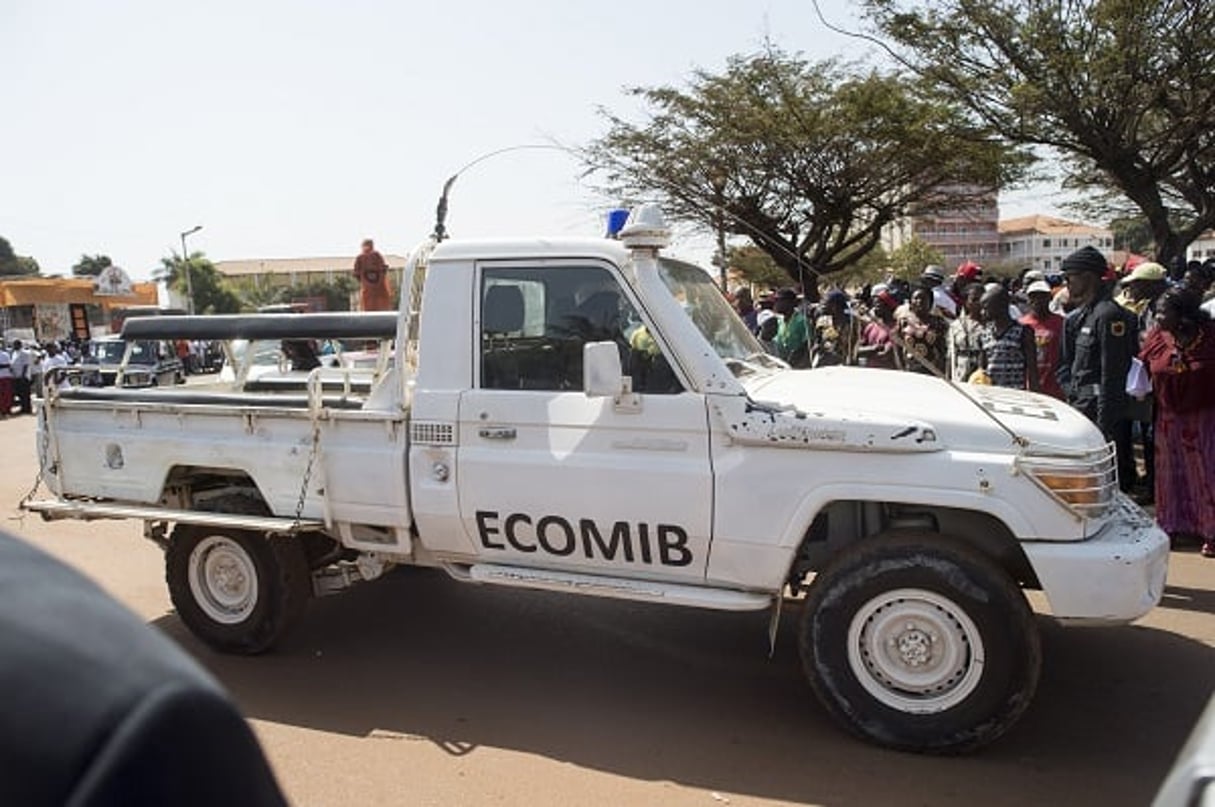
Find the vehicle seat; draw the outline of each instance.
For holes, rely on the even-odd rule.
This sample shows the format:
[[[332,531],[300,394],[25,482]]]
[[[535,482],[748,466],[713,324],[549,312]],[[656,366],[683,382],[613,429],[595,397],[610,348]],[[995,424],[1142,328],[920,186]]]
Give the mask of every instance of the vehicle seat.
[[[520,387],[520,363],[511,336],[520,336],[524,323],[525,307],[521,289],[514,285],[496,285],[488,288],[482,305],[482,387],[496,389],[516,389]]]

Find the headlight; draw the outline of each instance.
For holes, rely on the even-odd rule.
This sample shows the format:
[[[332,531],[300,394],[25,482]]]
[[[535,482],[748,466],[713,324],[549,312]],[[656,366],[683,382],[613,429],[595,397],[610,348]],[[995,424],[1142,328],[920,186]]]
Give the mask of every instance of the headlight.
[[[1116,452],[1111,442],[1101,449],[1081,454],[1029,455],[1018,458],[1017,467],[1059,502],[1080,516],[1094,518],[1102,516],[1111,505],[1118,487]]]

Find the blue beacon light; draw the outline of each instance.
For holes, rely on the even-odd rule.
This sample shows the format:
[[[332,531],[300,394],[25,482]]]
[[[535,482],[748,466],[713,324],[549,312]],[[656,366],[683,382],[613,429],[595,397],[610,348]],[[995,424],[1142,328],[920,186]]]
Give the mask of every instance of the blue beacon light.
[[[612,239],[618,238],[620,232],[627,222],[630,210],[623,208],[610,209],[607,215],[607,228],[606,237]]]

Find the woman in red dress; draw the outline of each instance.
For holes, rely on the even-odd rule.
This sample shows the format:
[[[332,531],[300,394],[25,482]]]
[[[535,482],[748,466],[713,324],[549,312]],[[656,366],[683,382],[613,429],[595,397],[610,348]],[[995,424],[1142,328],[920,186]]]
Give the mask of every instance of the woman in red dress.
[[[1156,460],[1155,492],[1158,522],[1171,538],[1195,536],[1202,540],[1202,556],[1215,558],[1215,430],[1215,324],[1200,307],[1200,298],[1186,291],[1170,290],[1157,300],[1157,325],[1148,334],[1139,356],[1150,371],[1155,398]]]

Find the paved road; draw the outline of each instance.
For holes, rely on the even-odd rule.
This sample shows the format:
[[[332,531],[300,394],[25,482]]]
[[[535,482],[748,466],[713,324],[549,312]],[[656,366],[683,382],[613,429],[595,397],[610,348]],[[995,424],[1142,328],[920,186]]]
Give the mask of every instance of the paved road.
[[[797,670],[793,613],[783,623],[774,659],[768,660],[765,615],[725,614],[462,586],[428,570],[404,570],[343,595],[312,602],[303,625],[277,653],[253,659],[212,654],[188,634],[167,602],[159,549],[142,539],[135,522],[45,523],[32,516],[17,521],[13,507],[34,480],[32,417],[0,421],[0,485],[9,529],[84,571],[155,626],[182,644],[229,688],[257,730],[286,793],[298,805],[760,805],[1145,805],[1215,686],[1215,563],[1192,552],[1174,552],[1163,606],[1133,627],[1065,630],[1043,618],[1045,667],[1037,699],[1020,725],[995,747],[966,758],[927,758],[875,749],[841,734],[819,708]]]

